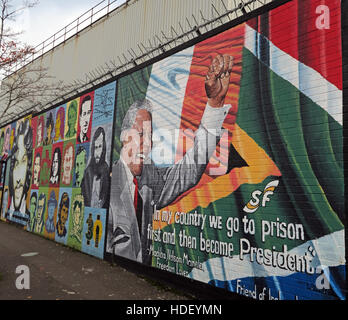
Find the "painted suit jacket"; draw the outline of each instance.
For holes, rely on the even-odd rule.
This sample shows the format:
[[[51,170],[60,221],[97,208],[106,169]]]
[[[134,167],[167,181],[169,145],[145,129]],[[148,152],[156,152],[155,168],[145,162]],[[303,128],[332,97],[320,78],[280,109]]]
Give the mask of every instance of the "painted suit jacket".
[[[152,163],[144,165],[141,176],[137,177],[139,185],[139,193],[143,200],[142,221],[142,229],[140,234],[139,231],[131,190],[127,178],[125,164],[120,160],[114,164],[112,171],[112,179],[110,197],[107,243],[106,251],[123,257],[150,265],[152,258],[150,247],[152,241],[148,239],[147,232],[148,226],[152,226],[154,210],[158,210],[170,204],[179,196],[194,186],[198,183],[205,169],[211,154],[215,150],[217,142],[216,135],[209,133],[207,127],[216,129],[218,135],[219,131],[231,105],[227,105],[222,108],[214,110],[211,107],[209,112],[203,116],[200,126],[196,132],[194,145],[179,162],[170,167],[161,168],[156,166]]]

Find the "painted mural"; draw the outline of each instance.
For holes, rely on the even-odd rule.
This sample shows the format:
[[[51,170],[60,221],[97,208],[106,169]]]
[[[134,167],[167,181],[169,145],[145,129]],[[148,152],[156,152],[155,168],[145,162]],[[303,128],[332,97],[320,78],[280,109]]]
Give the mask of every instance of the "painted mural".
[[[0,149],[6,157],[2,168],[1,189],[2,194],[1,219],[21,224],[29,231],[97,257],[108,259],[115,255],[180,276],[203,282],[257,300],[345,299],[345,271],[343,137],[341,18],[341,4],[339,0],[294,0],[150,65],[110,83],[38,115],[18,120],[0,130]],[[330,12],[329,28],[325,15]]]
[[[0,130],[0,143],[3,148],[3,154],[9,153],[6,170],[2,176],[3,182],[3,197],[1,215],[2,219],[21,224],[29,231],[79,250],[85,251],[92,255],[103,258],[104,254],[104,240],[100,238],[105,234],[106,208],[109,200],[108,196],[112,131],[116,84],[113,82],[107,85],[39,115],[22,119]],[[91,214],[94,224],[98,226],[97,231],[92,231],[93,249],[91,250],[85,236]]]
[[[188,48],[119,80],[118,86],[110,203],[106,252],[232,291],[256,299],[345,299],[345,261],[342,128],[342,98],[340,1],[292,1],[278,8]],[[330,29],[318,29],[316,7],[325,2],[331,13]]]
[[[9,149],[7,150],[9,155],[7,162],[3,188],[4,190],[3,204],[5,205],[6,211],[1,215],[8,220],[26,226],[29,216],[29,212],[27,208],[27,196],[30,190],[32,169],[32,137],[31,118],[30,116],[19,120],[11,124],[11,132]]]

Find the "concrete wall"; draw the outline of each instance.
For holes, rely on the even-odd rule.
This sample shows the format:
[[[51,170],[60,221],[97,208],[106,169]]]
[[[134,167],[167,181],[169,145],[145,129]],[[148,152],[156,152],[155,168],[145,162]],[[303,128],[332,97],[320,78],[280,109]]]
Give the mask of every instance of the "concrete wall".
[[[186,19],[190,21],[191,26],[195,25],[193,14],[200,25],[204,22],[201,13],[207,19],[212,19],[215,15],[212,5],[221,13],[227,12],[221,1],[209,0],[186,1],[182,0],[169,1],[157,0],[132,0],[95,24],[47,54],[40,61],[44,66],[48,66],[51,74],[61,80],[70,81],[83,78],[87,72],[114,59],[118,64],[117,55],[123,60],[122,53],[129,57],[127,50],[133,49],[136,53],[140,53],[138,46],[140,42],[149,47],[148,39],[153,43],[155,34],[164,41],[162,32],[168,37],[173,36],[172,27],[179,33],[181,25],[185,31],[190,29]],[[225,0],[224,2],[228,10],[235,9],[235,1]],[[262,5],[258,2],[249,7],[254,9]],[[208,26],[209,31],[213,26]]]
[[[38,82],[44,84],[63,82],[61,93],[64,98],[76,94],[73,89],[83,90],[92,86],[91,81],[95,77],[103,75],[102,69],[107,70],[106,62],[111,68],[113,65],[120,66],[131,59],[129,51],[133,50],[138,56],[142,53],[138,46],[142,44],[146,47],[158,47],[159,41],[156,36],[164,43],[168,41],[163,35],[169,38],[177,37],[175,32],[179,34],[191,30],[193,26],[202,24],[218,15],[214,10],[222,14],[228,10],[234,9],[238,1],[226,0],[222,1],[212,0],[197,0],[193,1],[179,0],[131,0],[92,25],[84,29],[31,63],[25,68],[45,68],[47,75]],[[202,34],[242,14],[240,11],[222,19],[201,29]],[[26,100],[13,106],[11,113],[19,114],[21,109],[27,110],[37,104]],[[35,111],[44,110],[46,104],[50,106],[52,101],[56,103],[60,100],[46,94],[46,97],[40,97],[41,104]],[[265,3],[271,2],[271,0],[265,0],[261,2],[257,1],[248,6],[248,11],[253,10]],[[195,33],[172,44],[169,48],[174,47],[195,37]],[[139,63],[152,59],[154,55],[142,59]],[[5,114],[4,122],[10,121],[10,117]],[[75,80],[82,84],[75,88]],[[3,107],[4,101],[0,105],[0,111]],[[29,77],[35,77],[33,72]],[[5,81],[12,81],[10,77]],[[133,67],[128,65],[126,69]]]

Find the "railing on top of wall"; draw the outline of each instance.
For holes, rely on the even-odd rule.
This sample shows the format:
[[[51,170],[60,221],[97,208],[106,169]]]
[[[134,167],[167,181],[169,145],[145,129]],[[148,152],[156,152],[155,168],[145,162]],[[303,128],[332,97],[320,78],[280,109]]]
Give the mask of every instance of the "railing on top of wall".
[[[90,26],[98,20],[103,17],[108,15],[112,11],[124,5],[127,5],[130,0],[102,0],[102,1],[84,13],[72,22],[67,25],[50,37],[38,45],[33,48],[33,53],[29,55],[24,59],[11,66],[6,72],[6,77],[28,64],[35,60],[54,48],[63,43],[68,39],[76,35],[84,29]]]

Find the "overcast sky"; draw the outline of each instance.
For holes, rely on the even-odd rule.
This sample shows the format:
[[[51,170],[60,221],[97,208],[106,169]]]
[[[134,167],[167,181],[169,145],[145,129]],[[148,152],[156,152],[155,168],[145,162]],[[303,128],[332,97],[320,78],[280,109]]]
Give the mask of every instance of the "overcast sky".
[[[84,13],[102,1],[103,0],[39,0],[39,3],[33,8],[25,10],[17,19],[14,27],[18,30],[24,30],[25,32],[20,36],[20,40],[34,46],[39,44],[57,32],[68,24],[72,22]],[[15,6],[19,6],[24,0],[13,0]],[[120,4],[126,1],[124,0],[118,0]],[[97,8],[102,8],[102,4],[101,6]],[[107,5],[107,0],[105,2]]]

